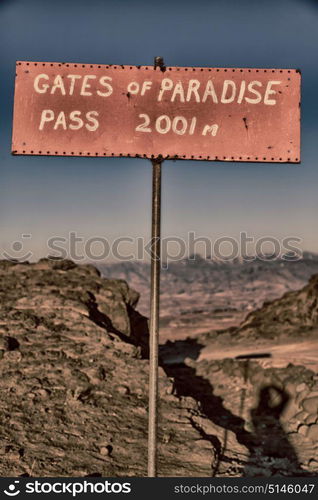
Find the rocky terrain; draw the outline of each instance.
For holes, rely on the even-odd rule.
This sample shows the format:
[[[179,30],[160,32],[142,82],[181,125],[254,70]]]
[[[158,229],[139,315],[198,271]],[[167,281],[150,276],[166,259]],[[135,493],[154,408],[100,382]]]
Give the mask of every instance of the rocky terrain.
[[[318,327],[318,275],[314,275],[306,286],[300,290],[286,293],[282,298],[271,301],[265,302],[261,308],[248,314],[235,333],[247,337],[254,334],[258,338],[276,338],[283,335],[289,338],[293,336],[308,336],[312,329]]]
[[[279,299],[266,303],[259,309],[249,314],[239,326],[222,332],[204,335],[199,338],[203,346],[198,357],[198,362],[191,361],[191,352],[185,363],[189,366],[195,366],[196,376],[200,375],[212,383],[217,379],[218,366],[230,376],[231,390],[228,385],[225,392],[221,377],[219,393],[226,401],[226,392],[232,394],[228,401],[229,407],[234,414],[243,416],[246,430],[252,423],[252,428],[257,429],[260,436],[264,434],[264,440],[260,448],[266,457],[265,447],[270,445],[272,456],[287,456],[292,454],[300,466],[307,465],[317,470],[318,436],[318,275],[314,275],[306,286],[298,291],[288,292]],[[169,360],[169,346],[165,346],[167,360]],[[255,419],[257,414],[263,424],[259,425]],[[268,444],[265,434],[269,432],[271,437]],[[273,429],[279,434],[273,439]],[[249,465],[247,469],[251,472],[254,466]],[[288,452],[285,448],[286,444],[291,447]],[[243,444],[247,445],[243,432]],[[272,420],[270,425],[268,419],[269,415]],[[280,428],[279,433],[277,427],[278,421]],[[246,406],[250,409],[245,413]]]
[[[1,301],[0,324],[0,474],[6,476],[142,476],[146,475],[147,446],[148,320],[136,310],[139,295],[122,280],[102,278],[96,269],[89,265],[77,266],[73,262],[42,259],[36,264],[0,262],[0,289]],[[317,371],[300,362],[279,367],[264,365],[252,357],[220,354],[219,359],[204,359],[204,353],[216,338],[203,337],[171,342],[161,347],[160,380],[159,476],[236,476],[309,475],[318,473],[318,388]],[[232,330],[216,336],[233,335]]]
[[[37,476],[81,476],[90,475],[115,476],[145,475],[147,458],[147,405],[148,361],[142,358],[145,350],[141,337],[147,341],[147,321],[133,309],[139,296],[122,281],[101,279],[97,270],[90,266],[78,266],[68,261],[58,262],[43,260],[36,264],[18,264],[2,261],[0,267],[1,298],[0,397],[0,475],[11,476],[26,474]],[[203,440],[199,432],[191,423],[190,415],[195,403],[172,395],[172,381],[161,371],[160,383],[161,395],[160,460],[160,475],[210,475],[212,444]]]
[[[290,261],[280,258],[273,260],[265,260],[257,259],[251,262],[236,260],[229,262],[220,262],[195,255],[192,259],[186,259],[176,262],[171,262],[167,268],[162,269],[161,276],[161,335],[164,340],[174,340],[170,337],[181,339],[213,329],[223,329],[238,325],[248,313],[262,306],[265,301],[269,301],[279,298],[286,292],[301,289],[308,281],[313,274],[318,273],[318,256],[310,253],[304,253],[302,259],[295,261]],[[138,307],[140,312],[147,316],[149,311],[149,293],[150,271],[149,263],[141,262],[118,262],[116,263],[96,263],[103,276],[123,279],[141,295]]]
[[[283,368],[263,368],[256,360],[227,358],[220,360],[202,360],[198,362],[188,359],[171,369],[179,394],[198,400],[202,415],[193,415],[192,420],[198,427],[203,436],[218,450],[217,458],[212,465],[212,475],[219,476],[297,476],[318,475],[318,381],[317,372],[312,371],[301,365],[288,365]]]

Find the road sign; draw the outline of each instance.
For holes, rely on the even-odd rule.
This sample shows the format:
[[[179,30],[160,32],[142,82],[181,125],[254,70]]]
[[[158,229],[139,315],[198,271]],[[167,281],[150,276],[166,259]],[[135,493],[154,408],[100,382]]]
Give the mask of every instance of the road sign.
[[[289,69],[215,68],[167,67],[165,71],[149,66],[116,66],[73,63],[17,62],[14,109],[14,119],[12,153],[17,154],[77,156],[123,156],[153,158],[157,157],[202,160],[269,162],[300,162],[300,71]]]
[[[121,156],[150,158],[153,166],[151,284],[150,313],[148,456],[148,477],[157,476],[157,424],[160,263],[161,162],[165,159],[186,159],[223,161],[300,162],[300,70],[282,69],[261,69],[165,67],[162,58],[156,57],[154,66],[119,66],[37,62],[17,62],[14,110],[12,153],[25,155],[100,156]]]

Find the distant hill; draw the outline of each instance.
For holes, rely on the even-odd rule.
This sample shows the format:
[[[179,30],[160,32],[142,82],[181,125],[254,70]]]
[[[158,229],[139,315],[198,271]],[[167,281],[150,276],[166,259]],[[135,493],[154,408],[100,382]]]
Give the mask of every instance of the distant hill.
[[[161,276],[161,312],[162,334],[169,333],[173,327],[175,336],[178,332],[182,332],[186,335],[196,329],[200,332],[215,328],[219,329],[239,324],[249,312],[261,307],[264,302],[277,299],[287,292],[301,289],[308,281],[313,274],[318,273],[318,255],[306,252],[301,260],[295,261],[288,261],[281,258],[274,260],[263,260],[257,259],[251,262],[244,261],[218,262],[197,256],[193,259],[184,259],[178,262],[170,263],[168,269],[163,269]],[[114,277],[124,279],[132,287],[140,293],[141,297],[138,308],[142,314],[149,316],[149,300],[150,264],[142,262],[120,262],[107,264],[98,263],[97,267],[105,277]]]

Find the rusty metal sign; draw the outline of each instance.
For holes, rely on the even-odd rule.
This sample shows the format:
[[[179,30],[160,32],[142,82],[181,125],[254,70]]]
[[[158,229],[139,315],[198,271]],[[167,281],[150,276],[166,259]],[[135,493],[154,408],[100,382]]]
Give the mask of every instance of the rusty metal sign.
[[[158,157],[201,160],[275,162],[300,162],[300,71],[291,69],[213,68],[167,67],[165,71],[151,66],[116,66],[73,63],[17,62],[15,91],[12,153],[27,155],[100,156],[116,156],[154,158]]]

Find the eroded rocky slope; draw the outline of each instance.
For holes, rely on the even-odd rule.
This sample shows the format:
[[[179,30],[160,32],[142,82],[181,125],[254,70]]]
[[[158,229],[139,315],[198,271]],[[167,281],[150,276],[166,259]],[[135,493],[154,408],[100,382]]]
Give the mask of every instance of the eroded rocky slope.
[[[308,336],[308,333],[318,326],[318,276],[317,274],[312,277],[307,285],[298,291],[292,291],[285,294],[280,298],[266,303],[259,309],[248,314],[237,330],[237,334],[247,336],[252,336],[263,338],[276,338],[283,335],[294,336]]]
[[[138,295],[121,280],[102,278],[93,266],[78,266],[69,261],[40,260],[37,264],[0,263],[0,294],[1,298],[0,333],[0,474],[6,476],[28,475],[37,476],[146,476],[147,449],[148,331],[146,318],[136,311]],[[309,475],[318,473],[318,389],[317,374],[300,365],[277,369],[260,366],[256,361],[243,359],[197,360],[203,347],[194,339],[185,342],[178,360],[171,362],[179,347],[177,342],[171,342],[166,348],[173,352],[169,363],[164,349],[161,356],[160,381],[159,471],[160,476],[198,476]]]
[[[83,476],[93,474],[108,476],[146,475],[147,455],[147,405],[148,361],[142,357],[141,337],[147,334],[147,322],[133,309],[139,296],[122,281],[101,279],[97,270],[90,266],[77,266],[69,261],[59,262],[43,260],[36,264],[18,264],[2,261],[0,267],[1,314],[0,319],[0,475],[12,475],[29,474],[35,476]],[[211,468],[211,446],[191,424],[190,413],[197,404],[191,400],[180,399],[172,395],[172,383],[161,370],[160,384],[161,396],[160,457],[160,475],[209,475]]]

